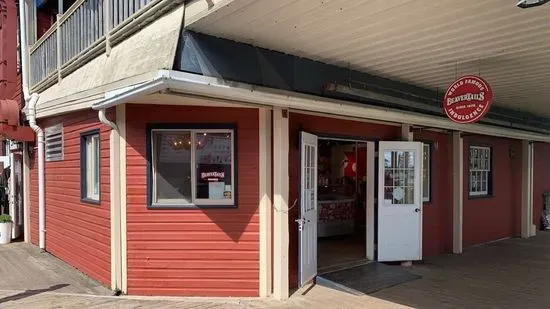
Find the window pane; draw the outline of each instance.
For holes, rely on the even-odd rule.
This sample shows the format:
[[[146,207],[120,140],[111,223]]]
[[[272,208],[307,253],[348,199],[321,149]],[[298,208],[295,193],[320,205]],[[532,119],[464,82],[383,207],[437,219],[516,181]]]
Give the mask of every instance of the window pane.
[[[233,186],[232,185],[232,134],[228,132],[226,133],[217,133],[200,132],[195,133],[196,147],[196,175],[197,179],[196,190],[196,197],[199,199],[232,199]]]
[[[180,132],[154,132],[153,135],[154,176],[154,186],[156,194],[154,197],[156,202],[170,202],[168,200],[173,200],[191,204],[191,133],[182,131]]]
[[[85,136],[86,148],[86,156],[85,154],[86,162],[85,161],[86,169],[86,181],[85,185],[86,189],[86,197],[89,198],[93,198],[93,185],[94,181],[93,172],[94,171],[93,166],[93,142],[91,138],[91,136],[87,136],[86,138]]]
[[[99,136],[95,135],[97,136],[93,136],[94,146],[93,167],[94,165],[93,171],[94,169],[94,181],[93,194],[97,196],[99,194],[100,182],[100,178],[99,180],[100,174],[100,147]]]

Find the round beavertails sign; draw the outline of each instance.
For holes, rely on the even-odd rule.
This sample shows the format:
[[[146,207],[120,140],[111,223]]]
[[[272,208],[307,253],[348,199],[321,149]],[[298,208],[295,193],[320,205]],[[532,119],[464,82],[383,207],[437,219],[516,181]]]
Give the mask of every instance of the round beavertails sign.
[[[447,90],[444,97],[443,108],[448,117],[455,122],[460,123],[473,123],[478,121],[486,115],[492,103],[493,94],[489,84],[484,80],[478,76],[468,75],[460,78],[452,83]]]

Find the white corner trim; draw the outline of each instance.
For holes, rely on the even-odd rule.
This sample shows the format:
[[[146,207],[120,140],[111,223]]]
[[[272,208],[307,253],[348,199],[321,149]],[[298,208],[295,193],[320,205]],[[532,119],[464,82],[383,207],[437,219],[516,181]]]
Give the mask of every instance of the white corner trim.
[[[30,212],[31,208],[30,197],[30,163],[31,165],[28,149],[29,151],[29,143],[25,142],[23,145],[23,195],[24,227],[24,242],[29,243],[31,242],[31,233]]]
[[[288,167],[289,145],[289,127],[288,110],[286,119],[283,115],[283,109],[279,107],[273,108],[273,197],[274,201],[273,240],[273,295],[276,300],[286,300],[289,296],[289,217],[288,213],[289,205],[289,178]]]
[[[536,235],[532,234],[533,216],[533,144],[525,139],[522,143],[522,167],[521,165],[522,176],[521,180],[522,184],[521,188],[522,192],[521,217],[521,238],[526,238]]]
[[[120,251],[120,257],[121,261],[120,265],[121,269],[121,280],[120,284],[122,293],[128,294],[127,277],[128,270],[127,261],[127,181],[126,164],[127,160],[126,155],[127,151],[126,149],[127,145],[126,138],[126,105],[123,104],[116,107],[116,123],[119,130],[119,175],[120,191],[119,195],[120,201],[120,245],[119,243]]]
[[[109,138],[110,142],[109,158],[110,162],[110,169],[109,173],[110,181],[110,219],[111,241],[111,289],[114,290],[120,289],[121,269],[120,244],[120,190],[119,173],[120,164],[118,155],[120,148],[119,132],[115,129],[111,129]]]
[[[366,231],[366,256],[368,260],[374,261],[375,257],[375,223],[376,219],[375,214],[375,197],[376,193],[375,186],[375,172],[367,172],[367,184],[366,219],[367,224]],[[375,142],[369,141],[367,144],[367,161],[366,165],[367,167],[367,171],[375,171],[376,158],[375,153]]]
[[[271,216],[272,212],[271,189],[272,184],[271,165],[271,145],[272,141],[271,136],[271,110],[266,108],[262,108],[258,109],[259,117],[259,200],[260,244],[260,264],[260,272],[259,277],[260,283],[259,290],[260,297],[265,297],[270,295],[272,290],[272,275],[271,271],[272,261],[272,245],[271,241],[272,237],[272,231]]]
[[[412,127],[410,124],[402,124],[401,127],[401,137],[403,141],[412,141],[414,140],[414,136],[412,130],[411,131]]]
[[[458,254],[462,253],[463,249],[463,174],[464,176],[463,167],[464,163],[463,140],[460,132],[453,132],[452,137],[453,168],[453,235],[453,253]]]

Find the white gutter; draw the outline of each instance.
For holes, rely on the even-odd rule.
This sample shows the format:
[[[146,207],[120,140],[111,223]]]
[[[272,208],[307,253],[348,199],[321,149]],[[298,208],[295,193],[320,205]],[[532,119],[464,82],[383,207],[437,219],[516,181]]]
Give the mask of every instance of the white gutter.
[[[121,237],[121,197],[120,190],[121,186],[120,181],[120,159],[119,155],[120,147],[120,135],[118,126],[107,118],[105,109],[98,110],[98,117],[101,123],[105,124],[111,128],[110,135],[110,145],[109,149],[110,167],[109,173],[110,177],[110,206],[111,256],[111,288],[117,296],[122,289],[122,256],[121,252],[122,248]]]
[[[20,37],[21,67],[22,85],[23,95],[26,105],[27,112],[26,112],[30,127],[37,133],[38,155],[38,197],[39,219],[39,248],[45,251],[45,199],[44,168],[44,131],[36,124],[36,107],[39,97],[38,93],[29,94],[28,78],[29,68],[27,42],[27,28],[25,7],[26,3],[25,1],[19,1],[19,29]],[[24,177],[24,181],[28,182],[29,181],[28,177]],[[29,216],[31,214],[25,214],[25,216]],[[25,222],[30,222],[30,220],[25,220]],[[29,186],[23,186],[26,188]]]
[[[367,105],[309,95],[300,94],[294,92],[263,87],[211,77],[177,71],[161,70],[153,80],[141,84],[105,93],[105,100],[93,104],[93,109],[102,109],[111,107],[131,101],[136,98],[165,90],[213,98],[257,104],[263,106],[268,106],[307,111],[359,118],[407,124],[435,128],[508,138],[544,142],[550,142],[550,135],[541,134],[522,130],[492,126],[483,124],[459,124],[445,118]]]

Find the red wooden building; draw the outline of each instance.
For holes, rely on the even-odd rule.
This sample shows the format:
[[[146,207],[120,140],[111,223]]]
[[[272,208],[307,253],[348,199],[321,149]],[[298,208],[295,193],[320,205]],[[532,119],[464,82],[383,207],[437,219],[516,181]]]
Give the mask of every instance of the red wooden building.
[[[142,1],[121,11],[105,9],[99,1],[76,1],[40,39],[28,46],[28,98],[24,112],[37,133],[38,142],[25,145],[25,163],[28,175],[26,212],[31,242],[115,290],[137,295],[232,296],[273,296],[279,299],[287,298],[290,290],[331,269],[379,261],[409,262],[444,253],[461,253],[465,247],[511,237],[532,237],[540,227],[543,193],[549,190],[550,112],[539,106],[538,93],[525,86],[527,107],[517,108],[517,99],[501,76],[518,67],[490,66],[480,73],[491,85],[496,98],[488,114],[477,123],[459,124],[450,120],[441,107],[445,88],[461,75],[480,74],[479,66],[465,65],[458,71],[456,62],[471,55],[465,51],[450,55],[430,48],[431,57],[449,57],[453,65],[435,65],[426,54],[419,54],[416,62],[400,54],[418,52],[411,41],[425,28],[421,21],[435,18],[419,9],[421,4],[407,4],[408,11],[416,14],[414,26],[382,37],[355,37],[356,46],[346,51],[333,41],[328,52],[305,37],[322,38],[319,21],[296,3],[269,13],[271,1],[256,1],[253,11],[265,17],[280,16],[301,25],[298,12],[308,15],[313,26],[299,31],[302,41],[276,34],[292,31],[277,23],[260,23],[241,0],[212,10],[206,1],[160,1]],[[347,55],[375,49],[404,34],[412,45],[400,45],[371,59],[387,57],[378,74],[370,74],[368,61],[342,65]],[[351,15],[336,17],[329,7],[314,8],[337,30]],[[376,4],[386,19],[401,17],[405,12],[385,4]],[[504,10],[510,26],[522,23],[513,8]],[[393,74],[391,62],[423,74]],[[97,27],[79,28],[70,22],[75,15]],[[487,54],[497,51],[490,44],[475,51]],[[509,42],[493,33],[482,32],[500,43]],[[451,29],[467,30],[471,23],[461,22]],[[334,32],[334,39],[347,44],[342,33]],[[533,11],[532,18],[546,16],[543,11]],[[312,53],[308,46],[317,46],[319,54]]]

